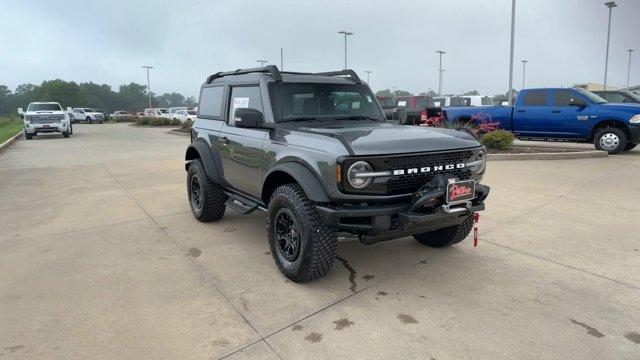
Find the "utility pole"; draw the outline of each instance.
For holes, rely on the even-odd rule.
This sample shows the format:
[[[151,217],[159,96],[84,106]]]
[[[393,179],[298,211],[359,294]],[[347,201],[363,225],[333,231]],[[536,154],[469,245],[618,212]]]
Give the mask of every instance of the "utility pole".
[[[267,60],[256,60],[256,62],[260,63],[262,68],[264,68],[264,64],[268,62]]]
[[[365,72],[367,76],[367,84],[371,83],[370,82],[370,74],[373,72],[371,71],[365,71]]]
[[[513,84],[513,70],[514,48],[514,43],[515,21],[515,14],[516,0],[512,0],[511,24],[510,52],[509,73],[508,99],[508,104],[513,106],[513,96],[512,92]]]
[[[606,92],[607,84],[608,61],[609,54],[610,32],[611,26],[611,22],[612,8],[617,7],[617,4],[613,1],[609,1],[604,4],[605,6],[609,8],[608,23],[607,39],[606,48],[605,64],[604,83],[604,89]]]
[[[631,58],[632,52],[635,50],[631,49],[629,49],[627,50],[629,54],[628,61],[628,66],[627,83],[626,88],[628,91],[630,84],[630,80]]]
[[[439,78],[438,95],[441,96],[442,94],[442,90],[443,72],[445,70],[442,70],[442,55],[445,54],[446,54],[446,52],[441,50],[439,50],[435,52],[439,54]]]
[[[347,36],[354,35],[354,33],[346,31],[340,31],[337,33],[345,35],[344,36],[344,68],[346,71],[347,67]]]
[[[149,108],[152,108],[151,98],[150,79],[149,74],[149,70],[154,68],[151,66],[142,66],[142,68],[146,69],[147,79],[147,86],[148,94]]]
[[[525,85],[525,79],[526,63],[529,61],[527,60],[522,60],[520,61],[524,64],[523,65],[522,89],[524,89]]]
[[[283,63],[283,48],[280,48],[280,70],[284,70]]]

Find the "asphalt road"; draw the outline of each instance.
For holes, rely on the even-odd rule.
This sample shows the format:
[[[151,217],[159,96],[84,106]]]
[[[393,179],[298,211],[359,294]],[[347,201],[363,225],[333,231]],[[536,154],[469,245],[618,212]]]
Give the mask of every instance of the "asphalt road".
[[[263,213],[241,216],[229,210],[221,222],[204,224],[194,220],[188,209],[182,158],[189,138],[166,134],[166,129],[128,127],[122,124],[77,125],[73,137],[47,136],[31,141],[20,140],[0,155],[0,359],[191,359],[240,358],[293,359],[311,358],[532,359],[639,359],[640,347],[640,151],[606,158],[556,161],[489,162],[485,183],[493,187],[485,212],[480,219],[480,245],[475,249],[469,240],[448,249],[429,249],[408,238],[367,246],[349,240],[338,245],[339,258],[329,276],[307,285],[288,282],[275,267],[266,242]]]

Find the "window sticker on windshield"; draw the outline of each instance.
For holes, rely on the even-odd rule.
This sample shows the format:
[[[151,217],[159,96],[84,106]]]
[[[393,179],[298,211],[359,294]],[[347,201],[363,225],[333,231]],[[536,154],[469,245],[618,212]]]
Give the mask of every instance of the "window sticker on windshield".
[[[359,101],[357,102],[353,102],[352,105],[352,109],[360,109],[360,103]]]
[[[234,98],[233,105],[234,109],[241,108],[248,108],[249,104],[249,98]]]
[[[406,107],[406,101],[398,101],[398,105],[396,106],[402,107]]]

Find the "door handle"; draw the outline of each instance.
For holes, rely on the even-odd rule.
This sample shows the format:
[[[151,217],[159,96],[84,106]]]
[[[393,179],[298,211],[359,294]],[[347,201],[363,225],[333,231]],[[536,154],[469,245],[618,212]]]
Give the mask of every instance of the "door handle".
[[[559,110],[552,110],[552,113],[561,113],[561,111]]]
[[[222,142],[223,145],[228,145],[230,141],[227,137],[223,137],[218,141]]]
[[[517,110],[517,112],[522,113],[527,112],[524,110]]]

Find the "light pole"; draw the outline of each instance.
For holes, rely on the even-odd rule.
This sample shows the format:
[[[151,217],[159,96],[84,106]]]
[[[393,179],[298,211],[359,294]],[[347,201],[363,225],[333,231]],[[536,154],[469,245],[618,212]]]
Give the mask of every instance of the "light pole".
[[[260,63],[262,68],[264,68],[264,64],[268,62],[267,60],[255,60],[259,63]]]
[[[629,54],[628,61],[628,68],[627,83],[626,87],[627,91],[629,89],[630,81],[630,72],[631,58],[632,52],[635,50],[631,49],[629,49],[627,50]]]
[[[439,50],[435,52],[439,54],[439,78],[438,95],[441,96],[442,94],[442,90],[443,72],[444,71],[442,68],[442,55],[445,54],[446,54],[446,52],[441,50]]]
[[[513,104],[513,96],[512,91],[513,85],[513,70],[514,48],[514,43],[515,21],[515,14],[516,0],[512,0],[511,23],[510,51],[509,74],[508,98],[508,104],[511,105]]]
[[[344,31],[340,31],[337,33],[345,35],[344,36],[344,68],[346,71],[347,67],[347,36],[353,35],[355,33]]]
[[[283,48],[281,48],[280,51],[280,61],[281,67],[280,65],[280,70],[284,70],[283,63]]]
[[[525,85],[525,79],[526,63],[529,61],[527,60],[522,60],[520,61],[524,64],[523,65],[522,89],[524,89]]]
[[[147,79],[147,86],[148,94],[149,108],[152,108],[151,99],[150,79],[149,74],[149,70],[154,68],[151,66],[142,66],[142,68],[146,69]]]
[[[604,89],[606,92],[607,82],[608,60],[609,52],[610,33],[612,8],[617,7],[617,4],[613,1],[609,1],[604,4],[605,6],[609,8],[608,25],[607,37],[606,50],[605,63],[604,84]]]
[[[370,74],[373,72],[371,71],[365,71],[365,72],[367,75],[367,84],[369,84],[370,80]]]

